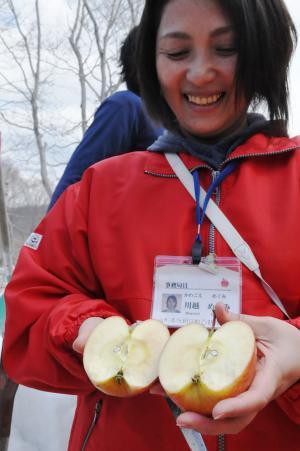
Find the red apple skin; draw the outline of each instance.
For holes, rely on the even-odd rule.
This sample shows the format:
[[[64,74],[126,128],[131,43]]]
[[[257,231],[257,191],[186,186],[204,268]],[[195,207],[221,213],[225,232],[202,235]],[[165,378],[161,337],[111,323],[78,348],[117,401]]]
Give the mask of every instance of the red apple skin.
[[[116,382],[115,378],[113,378],[103,383],[95,385],[97,389],[108,395],[113,396],[120,397],[122,398],[135,396],[140,394],[149,390],[149,386],[141,388],[134,388],[134,389],[128,385],[125,379],[120,380],[120,382]]]
[[[224,399],[234,397],[247,390],[251,384],[254,377],[257,359],[257,351],[256,348],[251,359],[243,374],[235,382],[219,392],[212,391],[205,386],[201,386],[201,381],[196,383],[192,383],[179,392],[177,393],[167,393],[168,395],[179,408],[184,411],[189,411],[199,413],[203,415],[210,416],[215,405],[220,401]]]
[[[110,379],[105,383],[98,384],[97,383],[96,388],[102,392],[108,395],[113,396],[124,398],[127,397],[132,396],[131,391],[127,383],[123,380],[119,383],[115,382],[115,380],[114,379]]]

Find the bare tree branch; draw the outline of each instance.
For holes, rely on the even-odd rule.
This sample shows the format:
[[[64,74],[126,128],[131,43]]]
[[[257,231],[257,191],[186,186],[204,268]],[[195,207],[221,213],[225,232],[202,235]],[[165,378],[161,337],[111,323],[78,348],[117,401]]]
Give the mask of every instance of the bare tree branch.
[[[31,104],[32,108],[33,128],[38,150],[40,159],[40,165],[42,182],[47,193],[51,199],[52,191],[48,176],[46,157],[46,146],[43,140],[40,128],[39,119],[39,108],[38,104],[40,84],[40,71],[41,49],[41,28],[39,6],[39,0],[35,0],[35,7],[37,30],[37,38],[36,61],[36,68],[33,72],[34,80],[34,89],[32,95]],[[29,54],[30,52],[28,48]]]
[[[41,62],[42,40],[41,26],[39,6],[39,0],[34,0],[35,20],[35,43],[31,45],[26,34],[21,25],[19,18],[19,14],[15,7],[14,0],[7,0],[8,5],[18,33],[21,39],[19,46],[15,47],[7,41],[3,35],[1,37],[1,42],[4,47],[12,58],[23,79],[23,88],[19,86],[20,82],[11,81],[2,71],[0,76],[15,93],[20,95],[26,100],[31,113],[31,124],[27,126],[17,121],[15,114],[13,120],[3,113],[1,115],[5,122],[20,129],[30,129],[33,134],[39,155],[41,179],[46,192],[50,198],[52,194],[51,185],[48,176],[46,157],[46,145],[43,140],[43,136],[40,123],[40,90],[43,83],[46,83],[47,77],[41,80]],[[26,59],[21,62],[17,53],[21,46],[25,52]],[[28,63],[29,71],[29,75],[25,69],[25,62]],[[24,51],[21,56],[24,58]]]
[[[2,256],[4,267],[7,271],[7,275],[12,273],[13,265],[12,258],[11,243],[7,212],[5,199],[3,179],[1,160],[1,134],[0,136],[0,226],[1,240],[3,248],[2,252]]]
[[[0,115],[5,122],[10,125],[14,127],[16,127],[22,129],[27,130],[31,132],[32,132],[32,127],[28,127],[11,121],[7,118],[3,112],[0,112]]]
[[[87,128],[86,100],[86,78],[84,69],[84,65],[81,51],[79,45],[79,43],[82,31],[85,15],[84,9],[81,0],[78,0],[77,6],[77,10],[75,20],[73,26],[71,30],[71,34],[69,38],[69,42],[76,57],[78,65],[78,74],[81,92],[81,120],[82,134],[84,134]]]
[[[71,10],[71,28],[66,27],[64,32],[65,40],[60,36],[48,42],[49,33],[45,31],[46,24],[43,20],[42,4],[40,0],[27,0],[20,9],[16,0],[0,0],[0,6],[7,11],[4,16],[0,13],[4,25],[0,37],[0,86],[0,118],[4,129],[9,130],[9,143],[6,147],[6,153],[13,154],[23,166],[33,172],[39,167],[42,182],[46,192],[51,196],[51,188],[48,175],[52,168],[59,167],[64,158],[68,158],[70,152],[63,153],[63,149],[71,148],[85,131],[97,105],[119,88],[121,81],[118,65],[118,59],[120,43],[127,31],[137,22],[143,0],[74,0],[69,2]],[[79,85],[79,97],[77,112],[72,96],[74,89],[75,95]],[[56,92],[58,77],[63,82]],[[65,91],[63,85],[67,79],[67,85]],[[57,176],[51,173],[52,180]],[[70,105],[66,102],[71,98]],[[59,156],[56,160],[55,151]]]

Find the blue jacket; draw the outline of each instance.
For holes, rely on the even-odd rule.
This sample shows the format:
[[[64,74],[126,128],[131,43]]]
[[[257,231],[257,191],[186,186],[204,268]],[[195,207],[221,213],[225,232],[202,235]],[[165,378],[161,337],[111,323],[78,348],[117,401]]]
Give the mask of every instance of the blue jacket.
[[[139,97],[131,91],[121,91],[114,94],[105,100],[96,111],[93,122],[86,132],[82,140],[74,152],[55,190],[50,203],[49,208],[51,208],[63,191],[70,185],[80,180],[84,171],[93,164],[99,161],[109,157],[137,150],[143,150],[150,146],[162,132],[162,129],[156,128],[149,118]]]

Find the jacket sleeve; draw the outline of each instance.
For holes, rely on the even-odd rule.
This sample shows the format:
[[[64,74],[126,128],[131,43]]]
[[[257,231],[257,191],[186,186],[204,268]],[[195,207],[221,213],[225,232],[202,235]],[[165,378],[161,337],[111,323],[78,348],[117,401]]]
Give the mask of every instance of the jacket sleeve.
[[[104,300],[104,294],[90,258],[88,234],[89,173],[83,182],[70,187],[36,229],[31,241],[27,241],[22,249],[12,278],[5,291],[6,313],[5,335],[3,345],[3,362],[5,370],[10,378],[18,383],[42,390],[78,394],[94,389],[88,379],[83,368],[81,356],[72,350],[72,344],[78,333],[78,329],[84,320],[91,316],[106,317],[120,314]]]
[[[299,381],[292,386],[282,395],[276,400],[280,407],[291,420],[296,423],[300,425],[300,376]],[[289,323],[293,325],[298,328],[300,334],[300,316],[289,321]]]

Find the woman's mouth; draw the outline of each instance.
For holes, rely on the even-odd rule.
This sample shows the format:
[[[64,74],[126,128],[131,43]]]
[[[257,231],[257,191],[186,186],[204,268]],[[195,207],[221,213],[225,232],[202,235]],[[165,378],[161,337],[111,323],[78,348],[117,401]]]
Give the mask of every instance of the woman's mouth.
[[[220,92],[222,93],[218,93],[208,96],[202,96],[188,95],[190,94],[185,95],[185,96],[190,103],[201,106],[209,106],[217,103],[220,99],[224,97],[225,93],[226,92]]]

